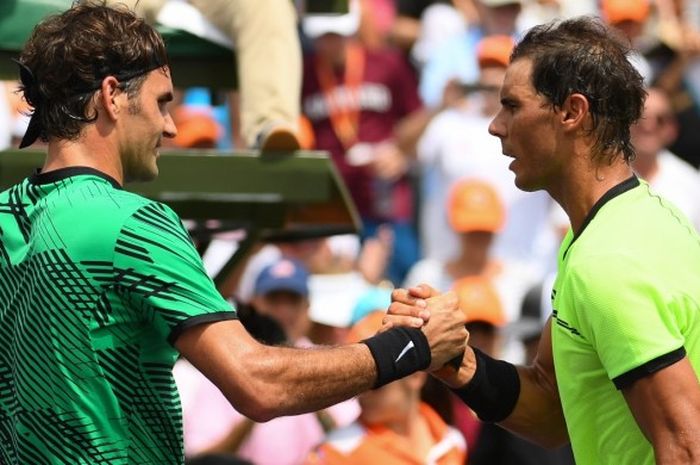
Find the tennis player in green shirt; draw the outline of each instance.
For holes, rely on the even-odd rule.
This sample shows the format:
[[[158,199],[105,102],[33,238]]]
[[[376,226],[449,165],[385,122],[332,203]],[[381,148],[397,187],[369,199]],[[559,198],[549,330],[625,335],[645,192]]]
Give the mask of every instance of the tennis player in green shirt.
[[[180,353],[219,387],[237,410],[257,421],[316,410],[415,372],[439,367],[465,350],[467,333],[451,296],[433,300],[436,321],[423,329],[397,327],[355,345],[304,350],[261,345],[239,323],[235,309],[219,295],[178,217],[169,207],[123,190],[124,182],[152,180],[158,173],[157,158],[162,139],[175,136],[177,130],[167,108],[174,95],[163,40],[155,30],[124,9],[113,9],[96,2],[76,2],[76,6],[37,25],[18,59],[24,96],[34,110],[21,148],[41,139],[49,144],[45,164],[40,171],[0,194],[0,464],[5,465],[179,465],[184,461],[180,402],[171,372]]]
[[[513,158],[511,165],[517,187],[527,191],[545,189],[567,212],[572,226],[562,243],[558,260],[558,274],[552,294],[553,314],[545,329],[534,365],[524,368],[493,359],[473,348],[467,350],[458,371],[446,369],[438,374],[483,420],[497,423],[540,444],[554,446],[570,440],[577,465],[699,464],[700,452],[700,238],[682,213],[634,175],[629,162],[634,156],[629,130],[641,115],[645,94],[641,77],[627,59],[627,49],[607,28],[593,18],[579,18],[538,26],[529,31],[514,50],[501,91],[501,108],[488,130],[501,140],[504,155]],[[406,316],[429,318],[420,299],[436,294],[427,285],[395,293],[388,323],[411,323]]]

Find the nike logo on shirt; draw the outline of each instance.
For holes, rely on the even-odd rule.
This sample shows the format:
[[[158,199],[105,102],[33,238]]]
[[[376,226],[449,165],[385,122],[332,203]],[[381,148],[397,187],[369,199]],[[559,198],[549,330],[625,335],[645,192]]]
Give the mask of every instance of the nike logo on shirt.
[[[413,341],[410,341],[403,349],[398,356],[395,361],[395,363],[398,363],[399,361],[409,350],[414,348],[415,346]]]

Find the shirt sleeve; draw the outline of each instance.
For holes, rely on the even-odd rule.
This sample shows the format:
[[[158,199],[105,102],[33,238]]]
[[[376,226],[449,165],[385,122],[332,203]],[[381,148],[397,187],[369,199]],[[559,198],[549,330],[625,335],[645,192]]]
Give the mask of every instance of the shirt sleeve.
[[[232,305],[222,297],[204,268],[201,259],[179,217],[167,206],[157,203],[150,203],[139,209],[126,220],[116,241],[114,253],[114,275],[116,288],[133,309],[141,313],[141,318],[153,325],[157,332],[172,344],[184,330],[198,324],[236,318],[236,312]]]
[[[635,260],[619,256],[591,258],[585,267],[580,266],[573,270],[572,284],[576,300],[576,312],[582,334],[593,345],[608,376],[621,389],[635,380],[659,370],[679,360],[685,355],[683,335],[673,307],[675,299],[665,293],[654,272],[646,270]]]

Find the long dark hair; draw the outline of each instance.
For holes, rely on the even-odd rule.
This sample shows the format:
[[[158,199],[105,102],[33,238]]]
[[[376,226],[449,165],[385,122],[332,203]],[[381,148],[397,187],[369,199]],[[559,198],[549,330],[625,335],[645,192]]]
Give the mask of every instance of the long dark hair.
[[[547,98],[554,107],[561,107],[571,94],[580,93],[588,99],[593,123],[591,133],[595,135],[595,154],[611,161],[620,152],[628,163],[634,158],[634,149],[630,141],[630,127],[641,117],[645,96],[642,77],[627,58],[630,48],[617,33],[608,28],[595,17],[579,17],[573,19],[536,26],[530,30],[515,48],[511,56],[511,62],[523,57],[532,60],[532,84],[536,91]]]

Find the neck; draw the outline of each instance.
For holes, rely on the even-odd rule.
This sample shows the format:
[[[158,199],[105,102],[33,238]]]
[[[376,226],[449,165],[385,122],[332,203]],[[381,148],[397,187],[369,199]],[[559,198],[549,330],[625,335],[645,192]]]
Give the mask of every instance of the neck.
[[[416,400],[404,416],[387,423],[386,426],[397,434],[405,437],[412,441],[415,440],[418,432],[416,426],[420,418],[421,418],[418,406],[418,401]]]
[[[630,166],[619,155],[611,165],[604,161],[597,163],[591,160],[589,156],[572,157],[572,160],[579,160],[580,164],[573,162],[569,165],[569,172],[563,176],[559,185],[550,190],[550,194],[562,207],[569,217],[573,231],[579,233],[587,216],[594,206],[603,195],[613,187],[632,176],[633,172]]]
[[[119,184],[123,185],[124,179],[119,156],[110,149],[103,139],[93,137],[89,133],[81,136],[76,140],[54,139],[49,141],[47,156],[41,172],[53,171],[59,169],[80,166],[93,168],[106,174],[115,179]]]
[[[489,262],[489,247],[470,245],[467,240],[463,240],[461,252],[459,256],[451,260],[447,264],[447,271],[455,278],[459,278],[465,276],[477,275],[484,272]]]

